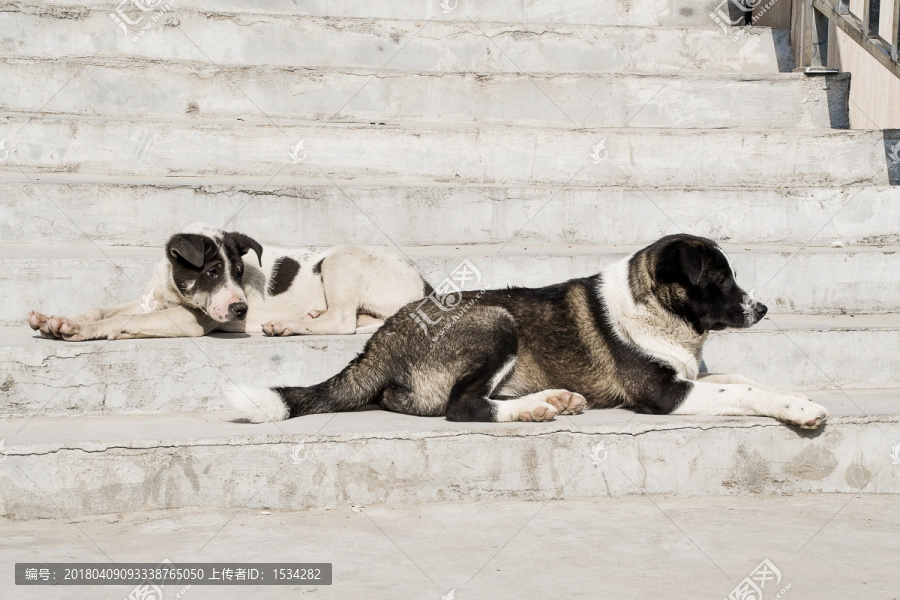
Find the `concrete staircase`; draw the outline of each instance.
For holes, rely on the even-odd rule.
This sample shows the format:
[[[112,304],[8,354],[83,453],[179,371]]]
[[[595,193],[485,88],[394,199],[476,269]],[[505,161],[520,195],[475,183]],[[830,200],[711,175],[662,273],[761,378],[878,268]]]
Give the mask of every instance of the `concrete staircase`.
[[[0,2],[0,135],[8,155],[0,163],[0,279],[4,308],[0,316],[0,434],[7,457],[0,465],[0,514],[18,518],[68,517],[151,509],[242,506],[293,509],[338,505],[475,499],[622,496],[645,493],[689,495],[900,492],[900,472],[889,456],[900,439],[900,189],[900,168],[885,159],[891,132],[846,130],[848,75],[811,78],[791,73],[786,34],[762,28],[726,36],[708,16],[718,2],[674,0],[539,2],[464,2],[444,13],[439,3],[304,2],[183,0],[138,36],[136,25],[124,36],[105,1]],[[366,336],[264,338],[260,335],[68,344],[35,338],[22,322],[30,308],[60,315],[141,295],[165,238],[191,221],[227,223],[269,244],[326,246],[341,243],[397,246],[435,283],[466,257],[479,267],[488,286],[545,284],[591,273],[664,234],[683,231],[715,238],[731,253],[740,281],[773,309],[770,317],[751,330],[715,333],[704,356],[711,371],[736,372],[780,387],[807,390],[834,414],[824,432],[802,433],[764,419],[635,416],[625,411],[599,411],[546,424],[461,424],[376,412],[315,416],[272,425],[232,423],[216,386],[223,382],[312,384],[336,372],[363,347]],[[306,159],[294,165],[288,153],[303,139]]]

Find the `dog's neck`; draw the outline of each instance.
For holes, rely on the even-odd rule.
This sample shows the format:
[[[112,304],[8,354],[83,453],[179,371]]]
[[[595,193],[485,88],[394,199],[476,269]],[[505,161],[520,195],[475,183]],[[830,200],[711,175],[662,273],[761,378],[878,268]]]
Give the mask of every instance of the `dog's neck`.
[[[652,294],[640,294],[641,300],[636,302],[630,279],[630,264],[632,255],[608,267],[600,274],[599,294],[606,307],[610,324],[620,339],[644,353],[669,365],[681,376],[687,379],[696,379],[699,373],[702,348],[707,334],[698,334],[691,325],[664,308]]]

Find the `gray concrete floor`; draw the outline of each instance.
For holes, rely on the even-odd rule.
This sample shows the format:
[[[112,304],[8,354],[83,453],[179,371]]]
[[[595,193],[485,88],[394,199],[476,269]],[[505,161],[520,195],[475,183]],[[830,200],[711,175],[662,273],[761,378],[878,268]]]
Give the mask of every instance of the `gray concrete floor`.
[[[13,563],[31,561],[137,562],[186,561],[331,562],[334,566],[334,585],[311,588],[194,586],[180,596],[184,599],[291,598],[304,595],[314,598],[442,599],[453,589],[455,599],[553,599],[558,598],[723,599],[766,558],[782,572],[780,584],[767,583],[762,599],[770,600],[787,587],[782,600],[836,599],[895,600],[900,597],[900,515],[897,497],[872,495],[801,495],[782,497],[640,497],[539,502],[512,501],[422,504],[288,512],[187,510],[137,513],[74,520],[0,521],[0,589],[4,598],[124,599],[132,587],[18,587],[13,584]],[[168,587],[165,598],[174,598],[182,588]]]

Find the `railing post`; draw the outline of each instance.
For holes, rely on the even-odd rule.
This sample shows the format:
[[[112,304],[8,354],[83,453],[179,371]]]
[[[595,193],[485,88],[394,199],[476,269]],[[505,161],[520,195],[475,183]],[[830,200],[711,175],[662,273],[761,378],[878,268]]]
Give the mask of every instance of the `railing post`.
[[[893,20],[891,45],[892,45],[891,55],[894,62],[900,62],[900,0],[893,0]]]
[[[877,37],[879,33],[880,11],[880,0],[864,0],[863,21],[863,32],[866,37]]]
[[[802,46],[801,59],[803,64],[798,66],[806,67],[813,66],[827,66],[828,54],[828,37],[829,25],[827,17],[815,8],[813,0],[803,0],[804,11],[802,17]]]

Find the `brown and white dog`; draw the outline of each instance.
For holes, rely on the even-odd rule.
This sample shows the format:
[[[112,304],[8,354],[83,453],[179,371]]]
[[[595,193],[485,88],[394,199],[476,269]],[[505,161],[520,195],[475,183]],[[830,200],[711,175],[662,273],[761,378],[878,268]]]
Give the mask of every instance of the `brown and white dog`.
[[[144,297],[112,308],[96,308],[74,317],[49,316],[33,311],[27,316],[28,324],[44,337],[75,341],[95,339],[115,339],[201,336],[213,331],[236,332],[263,331],[266,335],[323,334],[348,334],[372,331],[403,306],[430,293],[431,288],[407,262],[395,254],[350,246],[337,246],[321,251],[268,248],[264,257],[263,246],[247,235],[214,229],[201,225],[193,225],[169,239],[165,247],[166,257],[158,264]]]
[[[734,374],[700,375],[702,348],[709,331],[749,327],[761,320],[768,310],[737,284],[729,259],[713,240],[683,234],[665,237],[595,275],[541,288],[514,288],[462,293],[455,304],[469,308],[437,342],[410,315],[418,309],[427,312],[428,322],[438,322],[447,309],[434,303],[412,304],[386,321],[368,342],[363,353],[331,379],[309,387],[259,388],[236,386],[225,393],[242,416],[253,422],[274,421],[316,413],[357,410],[370,402],[389,410],[422,417],[443,415],[454,421],[547,421],[559,414],[578,414],[586,408],[624,408],[650,414],[770,416],[797,427],[812,429],[824,426],[829,412],[801,392],[778,390]]]

